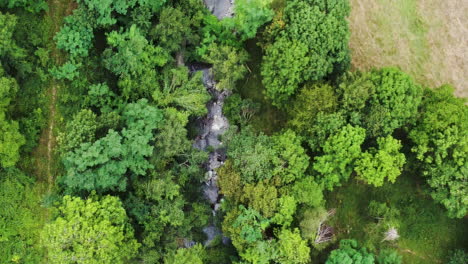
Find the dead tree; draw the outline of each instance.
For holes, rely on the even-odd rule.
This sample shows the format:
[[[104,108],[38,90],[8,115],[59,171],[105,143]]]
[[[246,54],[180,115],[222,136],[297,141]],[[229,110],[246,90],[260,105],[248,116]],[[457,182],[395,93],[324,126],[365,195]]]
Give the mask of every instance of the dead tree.
[[[386,233],[385,231],[385,236],[382,242],[385,241],[393,241],[399,238],[399,235],[397,229],[393,227],[391,227]]]
[[[332,240],[334,233],[334,229],[330,226],[325,225],[325,221],[330,217],[334,215],[336,211],[335,209],[330,209],[320,222],[318,226],[317,234],[314,242],[317,244],[323,243]]]

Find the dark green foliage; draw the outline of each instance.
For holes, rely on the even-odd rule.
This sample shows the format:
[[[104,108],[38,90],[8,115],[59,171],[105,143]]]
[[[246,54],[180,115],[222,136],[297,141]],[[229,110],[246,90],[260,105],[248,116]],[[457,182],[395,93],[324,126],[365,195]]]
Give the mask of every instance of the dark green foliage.
[[[93,33],[93,29],[95,26],[93,22],[93,18],[82,8],[79,8],[74,11],[73,15],[65,17],[65,24],[60,30],[54,38],[57,42],[57,47],[64,50],[69,54],[71,58],[82,57],[88,57],[88,52],[92,45],[92,42],[94,37]]]
[[[458,249],[458,250],[453,251],[451,255],[448,263],[446,264],[465,264],[468,259],[468,253],[467,253],[463,250]]]
[[[0,7],[5,8],[13,8],[20,7],[24,8],[28,11],[30,12],[37,13],[48,9],[48,6],[46,1],[42,0],[0,0]]]
[[[465,99],[455,98],[452,94],[454,89],[449,86],[443,86],[434,90],[426,90],[424,99],[421,110],[421,115],[415,127],[410,133],[410,138],[415,144],[412,150],[417,156],[417,159],[421,161],[424,169],[424,174],[428,179],[428,183],[432,189],[432,197],[447,208],[449,216],[461,218],[466,215],[468,208],[468,200],[466,199],[468,192],[466,183],[468,176],[468,108],[465,104]]]
[[[366,248],[359,248],[357,242],[354,240],[346,239],[340,241],[340,245],[339,249],[333,250],[327,260],[325,264],[342,264],[346,263],[353,264],[371,264],[375,263],[373,255],[367,252]]]
[[[192,32],[192,25],[198,21],[191,21],[191,17],[187,16],[182,10],[178,8],[168,7],[164,7],[160,14],[159,23],[152,29],[151,34],[157,41],[159,45],[169,52],[174,52],[183,49],[186,45],[195,44],[199,41],[199,36]]]
[[[349,62],[349,54],[348,43],[349,35],[346,17],[349,12],[348,1],[330,1],[326,0],[316,1],[296,1],[288,1],[282,19],[285,26],[278,30],[269,31],[272,35],[267,37],[274,39],[273,43],[266,45],[264,59],[262,65],[262,71],[263,81],[266,88],[266,94],[276,106],[283,107],[291,95],[295,94],[301,84],[307,81],[316,81],[334,72],[338,72],[346,69]]]
[[[153,12],[159,9],[167,0],[155,0],[151,1],[147,0],[125,0],[109,1],[87,0],[78,0],[78,3],[85,6],[88,10],[88,12],[92,13],[95,17],[97,24],[101,26],[109,26],[115,24],[117,20],[114,15],[119,14],[123,15],[127,14],[128,10],[133,7],[137,4],[150,8]]]
[[[17,17],[14,15],[8,13],[4,14],[0,11],[0,53],[1,65],[5,70],[9,70],[10,66],[20,66],[22,60],[26,55],[25,50],[19,47],[13,37],[13,34],[17,24]],[[0,71],[1,76],[3,72],[4,71]]]
[[[155,129],[160,127],[163,118],[160,110],[147,104],[147,101],[142,99],[138,103],[128,104],[124,110],[122,116],[125,126],[120,133],[110,129],[106,136],[94,142],[89,142],[81,143],[79,147],[72,151],[66,153],[63,160],[66,171],[63,181],[68,190],[74,191],[83,190],[89,191],[94,190],[103,191],[114,190],[125,191],[127,184],[126,172],[129,171],[136,175],[144,175],[147,169],[152,168],[152,165],[148,162],[147,158],[151,156],[153,152],[153,146],[148,144],[153,140]]]
[[[242,99],[239,94],[233,94],[226,99],[223,106],[223,113],[229,120],[231,125],[247,125],[249,122],[259,110],[260,106],[258,103],[256,103],[249,99]]]

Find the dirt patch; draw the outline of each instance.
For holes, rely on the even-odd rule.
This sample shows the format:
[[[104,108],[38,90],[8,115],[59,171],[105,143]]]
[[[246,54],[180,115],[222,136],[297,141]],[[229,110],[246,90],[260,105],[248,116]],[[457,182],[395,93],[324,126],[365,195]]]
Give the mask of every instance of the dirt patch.
[[[456,87],[456,96],[468,97],[467,77],[468,73],[468,30],[467,26],[468,16],[468,1],[460,0],[447,1],[435,0],[351,0],[352,11],[349,19],[351,32],[350,45],[352,53],[352,64],[354,68],[365,70],[375,67],[396,66],[409,73],[420,83],[433,87],[446,83],[451,83]]]

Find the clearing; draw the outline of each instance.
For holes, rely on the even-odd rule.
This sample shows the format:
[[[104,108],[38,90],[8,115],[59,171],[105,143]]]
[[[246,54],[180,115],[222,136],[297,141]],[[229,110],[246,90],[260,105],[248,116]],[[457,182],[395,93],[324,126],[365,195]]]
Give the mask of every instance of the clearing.
[[[397,66],[409,73],[419,82],[430,87],[435,87],[450,82],[456,89],[456,95],[460,97],[468,97],[468,1],[462,0],[454,0],[448,1],[436,0],[351,0],[351,14],[349,18],[351,35],[350,42],[353,69],[367,70],[374,67]]]

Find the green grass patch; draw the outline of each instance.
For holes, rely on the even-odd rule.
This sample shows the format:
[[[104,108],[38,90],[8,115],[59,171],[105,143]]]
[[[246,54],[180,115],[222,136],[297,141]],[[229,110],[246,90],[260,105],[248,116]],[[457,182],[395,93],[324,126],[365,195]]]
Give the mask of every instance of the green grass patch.
[[[445,263],[447,256],[451,250],[468,245],[468,219],[451,219],[447,217],[444,209],[432,200],[418,180],[406,174],[398,179],[395,184],[387,184],[379,188],[375,188],[354,180],[326,195],[327,208],[337,208],[336,215],[330,220],[330,224],[335,227],[338,240],[346,238],[355,238],[363,245],[375,252],[384,248],[396,248],[403,257],[403,263]],[[371,200],[386,204],[390,207],[396,209],[401,213],[391,223],[397,227],[400,237],[396,242],[383,241],[384,233],[391,225],[384,222],[379,222],[368,214],[368,207]]]

